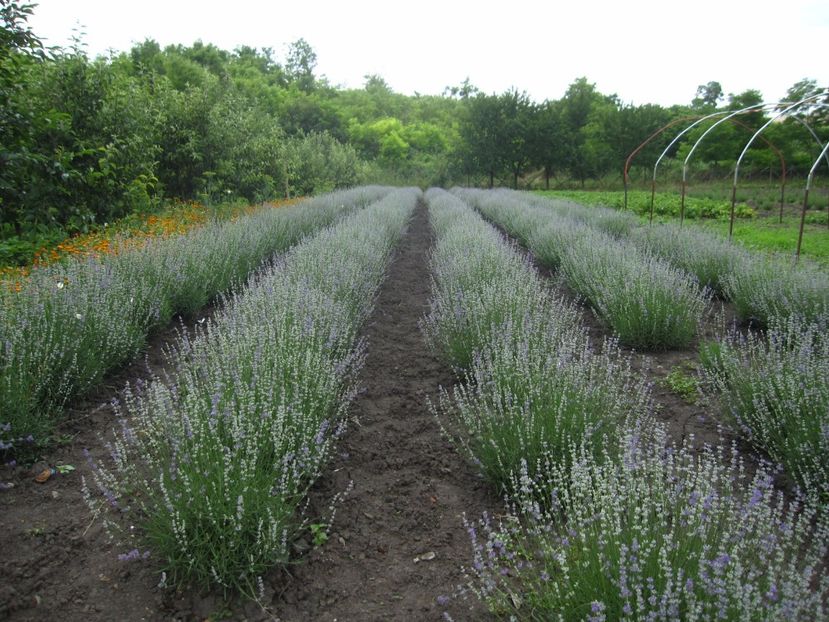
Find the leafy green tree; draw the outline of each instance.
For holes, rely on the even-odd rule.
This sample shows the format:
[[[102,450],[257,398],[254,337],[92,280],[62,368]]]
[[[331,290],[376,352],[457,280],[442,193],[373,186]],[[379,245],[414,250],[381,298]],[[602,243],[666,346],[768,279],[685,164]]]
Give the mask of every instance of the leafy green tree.
[[[460,133],[463,146],[459,155],[466,170],[485,174],[488,178],[489,188],[493,187],[496,174],[500,174],[500,169],[503,159],[499,157],[500,143],[502,136],[501,125],[502,121],[501,106],[498,96],[477,93],[474,97],[470,97],[466,102],[466,113],[460,126]]]
[[[316,83],[314,72],[317,62],[317,56],[313,49],[308,42],[301,38],[289,45],[285,68],[286,74],[290,82],[295,84],[299,90],[308,93],[314,90]]]
[[[711,81],[706,84],[697,86],[696,94],[691,103],[692,109],[702,112],[713,112],[717,107],[724,96],[722,87],[720,83],[716,81]]]
[[[513,188],[517,189],[519,177],[531,160],[532,133],[534,129],[533,120],[536,110],[528,95],[513,89],[502,94],[498,99],[500,110],[500,125],[498,129],[500,136],[498,157],[503,167],[512,174]]]
[[[25,86],[30,67],[46,59],[46,53],[40,40],[26,23],[33,12],[34,5],[18,3],[13,0],[0,0],[0,232],[20,234],[23,217],[20,202],[26,191],[25,184],[21,183],[27,171],[35,167],[49,166],[47,160],[40,154],[29,149],[38,125],[44,121],[37,118],[25,95]]]
[[[567,134],[566,149],[564,153],[569,171],[575,177],[580,180],[582,185],[591,172],[590,167],[591,161],[585,148],[586,136],[585,130],[594,107],[603,97],[596,89],[594,84],[588,82],[586,78],[582,77],[573,82],[568,88],[562,101],[562,117]]]
[[[286,169],[288,174],[289,192],[296,194],[307,195],[358,185],[364,180],[365,168],[356,151],[351,145],[341,143],[328,133],[311,133],[306,135],[293,137],[287,140],[284,145],[283,156],[286,162]]]
[[[565,153],[566,131],[563,123],[560,103],[555,101],[545,101],[537,108],[533,117],[528,144],[531,164],[543,169],[546,190],[550,188],[550,178],[560,169],[566,165]]]

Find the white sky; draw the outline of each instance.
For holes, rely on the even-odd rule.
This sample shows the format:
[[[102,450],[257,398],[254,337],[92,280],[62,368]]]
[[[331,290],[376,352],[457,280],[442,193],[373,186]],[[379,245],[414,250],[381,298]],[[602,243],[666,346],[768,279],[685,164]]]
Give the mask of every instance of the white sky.
[[[308,41],[318,55],[317,75],[326,75],[332,84],[360,88],[365,74],[380,74],[397,93],[440,94],[446,86],[460,84],[466,77],[485,92],[501,92],[511,87],[526,90],[534,100],[559,99],[573,80],[584,75],[604,94],[616,93],[625,103],[690,104],[698,85],[718,80],[726,93],[758,88],[768,102],[778,100],[794,82],[807,77],[829,86],[829,2],[825,0],[688,0],[615,0],[477,1],[421,0],[404,2],[361,0],[275,0],[259,2],[251,0],[41,0],[29,25],[49,45],[65,45],[80,23],[89,55],[129,49],[135,43],[151,37],[163,46],[172,43],[192,44],[197,38],[229,51],[241,44],[273,48],[278,62],[283,60],[289,43],[301,37]]]

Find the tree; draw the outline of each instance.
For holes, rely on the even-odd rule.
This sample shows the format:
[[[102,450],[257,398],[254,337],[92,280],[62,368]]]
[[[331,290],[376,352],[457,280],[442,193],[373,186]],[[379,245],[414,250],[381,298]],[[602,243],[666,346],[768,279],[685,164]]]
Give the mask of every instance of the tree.
[[[569,86],[562,101],[562,118],[566,132],[566,148],[564,155],[570,173],[581,181],[582,186],[589,173],[587,153],[585,149],[586,134],[585,129],[589,121],[594,105],[604,97],[596,91],[595,84],[590,83],[583,77],[578,79]]]
[[[718,104],[723,98],[723,89],[719,82],[715,81],[711,81],[706,84],[697,86],[696,95],[692,101],[691,106],[694,109],[700,111],[709,111],[713,112],[716,108]]]
[[[500,111],[500,124],[496,131],[500,135],[497,154],[498,159],[503,167],[511,172],[513,179],[513,188],[517,189],[519,176],[530,161],[533,124],[533,117],[535,113],[535,107],[525,92],[520,93],[513,88],[499,96],[498,101]]]
[[[565,128],[561,116],[561,106],[559,102],[551,101],[546,101],[536,108],[530,133],[528,145],[532,164],[542,168],[545,179],[545,188],[549,189],[551,176],[561,167],[565,167],[566,161],[564,154]]]
[[[817,80],[804,78],[788,89],[787,94],[783,101],[787,103],[794,103],[809,98],[814,98],[809,102],[799,107],[798,111],[811,126],[829,126],[829,88],[818,86]]]
[[[288,78],[293,83],[302,91],[308,93],[314,90],[316,82],[314,72],[317,62],[317,56],[308,42],[301,38],[289,45],[285,68]]]
[[[500,141],[502,137],[500,127],[502,121],[500,104],[498,96],[479,93],[468,99],[464,117],[460,127],[460,132],[462,144],[459,154],[462,164],[462,168],[468,172],[481,172],[488,176],[490,189],[494,186],[494,179],[499,170],[502,161],[499,157]]]

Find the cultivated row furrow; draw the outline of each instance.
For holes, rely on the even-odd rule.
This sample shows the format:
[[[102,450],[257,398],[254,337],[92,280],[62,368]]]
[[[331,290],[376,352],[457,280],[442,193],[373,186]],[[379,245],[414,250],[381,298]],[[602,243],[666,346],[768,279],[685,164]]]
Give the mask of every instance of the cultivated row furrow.
[[[147,550],[166,568],[168,581],[238,588],[250,593],[257,577],[272,566],[287,561],[292,540],[303,523],[298,511],[310,485],[318,476],[343,428],[345,409],[355,393],[355,376],[363,361],[363,347],[355,337],[370,308],[392,250],[414,208],[419,190],[399,190],[295,247],[243,289],[238,289],[218,315],[192,338],[184,334],[171,350],[176,369],[170,377],[128,390],[117,410],[120,421],[110,445],[111,462],[95,464],[87,496],[94,512],[102,514],[111,532],[130,549]],[[134,534],[126,524],[138,526]]]
[[[822,371],[829,367],[829,278],[812,267],[792,268],[789,264],[735,247],[702,232],[667,227],[633,228],[634,218],[608,210],[582,208],[568,204],[557,206],[510,191],[489,192],[459,189],[459,194],[473,202],[479,210],[525,244],[542,263],[560,270],[570,286],[589,300],[623,341],[632,345],[687,345],[699,317],[699,285],[710,286],[735,303],[741,318],[754,318],[767,329],[762,336],[733,327],[715,341],[700,345],[703,381],[722,402],[721,417],[732,429],[785,469],[809,495],[826,500],[829,491],[829,386]],[[666,335],[657,341],[636,339],[637,334]],[[666,262],[677,267],[666,270]]]

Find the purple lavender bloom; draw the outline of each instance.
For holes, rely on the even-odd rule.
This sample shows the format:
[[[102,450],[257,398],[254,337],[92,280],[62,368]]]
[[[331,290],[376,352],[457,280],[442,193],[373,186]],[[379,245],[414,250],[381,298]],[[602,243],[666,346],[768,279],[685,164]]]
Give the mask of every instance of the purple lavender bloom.
[[[714,559],[711,563],[712,567],[718,572],[722,572],[731,560],[730,556],[726,553],[722,553]]]
[[[119,553],[117,557],[119,561],[126,562],[136,560],[140,558],[140,554],[138,549],[134,549],[126,553],[120,554]]]
[[[324,442],[326,433],[329,427],[329,422],[327,419],[322,422],[314,440],[316,445],[319,446]]]

